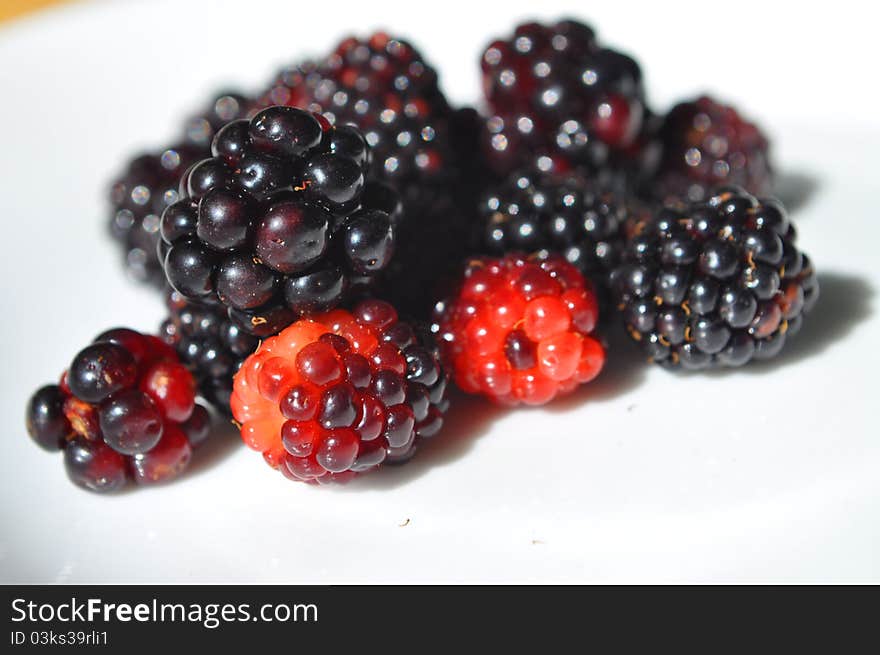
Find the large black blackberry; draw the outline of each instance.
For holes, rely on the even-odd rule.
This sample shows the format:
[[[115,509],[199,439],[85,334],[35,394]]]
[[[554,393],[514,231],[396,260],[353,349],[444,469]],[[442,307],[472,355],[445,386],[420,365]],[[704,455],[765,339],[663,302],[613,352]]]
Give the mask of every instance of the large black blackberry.
[[[410,43],[379,32],[365,39],[349,38],[342,41],[328,57],[292,66],[280,72],[262,100],[264,105],[282,105],[305,108],[322,114],[337,125],[352,124],[362,130],[373,154],[372,173],[399,188],[414,182],[434,181],[446,177],[453,168],[452,129],[452,111],[438,85],[437,73]]]
[[[229,400],[232,389],[233,377],[246,357],[253,353],[259,344],[258,338],[245,332],[228,318],[226,308],[220,304],[206,305],[188,301],[176,291],[168,290],[166,299],[169,315],[160,328],[160,334],[165,341],[176,349],[181,360],[193,373],[199,386],[200,394],[220,411],[229,414]]]
[[[160,254],[169,283],[188,300],[225,304],[234,323],[255,336],[275,334],[302,314],[330,309],[344,300],[350,288],[367,282],[386,267],[393,251],[392,215],[399,204],[393,191],[366,181],[371,152],[361,132],[350,126],[333,126],[321,116],[296,108],[277,106],[262,110],[250,120],[232,121],[218,132],[212,144],[213,157],[194,164],[181,180],[182,199],[164,211],[161,222]]]
[[[641,130],[646,111],[641,69],[631,57],[599,45],[591,27],[567,19],[553,25],[530,23],[519,25],[510,39],[493,41],[482,56],[484,91],[490,113],[486,123],[485,148],[493,167],[503,174],[524,166],[537,166],[543,170],[565,170],[574,165],[600,168],[612,153],[625,153],[635,142]]]
[[[769,155],[769,142],[759,127],[742,118],[734,108],[722,104],[707,96],[702,96],[693,101],[678,103],[663,119],[657,139],[660,150],[659,163],[650,181],[649,194],[661,199],[680,198],[691,201],[703,200],[718,185],[737,185],[760,197],[771,192],[773,178]]]
[[[496,255],[512,252],[557,252],[574,265],[592,282],[602,305],[607,305],[609,276],[619,263],[624,246],[624,225],[641,214],[642,208],[626,191],[626,184],[620,175],[590,178],[577,173],[555,174],[536,171],[523,171],[512,174],[502,183],[486,192],[480,204],[480,237],[483,250]]]
[[[613,273],[613,285],[629,334],[643,345],[652,360],[665,365],[696,369],[718,366],[740,366],[754,359],[768,359],[778,354],[788,337],[800,330],[804,314],[812,308],[818,297],[818,283],[809,258],[795,247],[795,230],[780,202],[769,199],[758,200],[738,187],[719,189],[705,203],[668,205],[649,219],[634,224],[621,266]]]
[[[241,117],[249,110],[250,102],[239,93],[225,92],[216,96],[205,110],[186,121],[180,142],[159,152],[141,154],[130,161],[123,172],[111,185],[110,195],[111,215],[109,225],[112,235],[124,249],[126,270],[137,280],[164,286],[165,278],[161,265],[156,256],[156,250],[159,239],[159,221],[164,209],[178,200],[178,186],[181,175],[193,163],[210,156],[210,146],[214,133],[225,123]]]

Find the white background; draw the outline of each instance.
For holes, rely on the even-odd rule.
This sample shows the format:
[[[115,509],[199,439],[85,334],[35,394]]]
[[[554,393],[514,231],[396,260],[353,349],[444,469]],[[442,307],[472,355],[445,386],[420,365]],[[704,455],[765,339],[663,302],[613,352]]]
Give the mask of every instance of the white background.
[[[287,582],[556,581],[880,581],[880,460],[876,373],[878,366],[877,154],[880,150],[874,21],[853,3],[822,3],[822,10],[771,2],[543,3],[286,2],[175,2],[106,2],[68,6],[0,27],[0,224],[4,238],[0,261],[2,374],[0,454],[0,582],[194,581]],[[541,410],[502,411],[470,398],[454,404],[446,430],[407,467],[388,469],[336,490],[296,485],[273,473],[226,428],[199,457],[191,473],[173,485],[104,498],[78,490],[66,482],[60,458],[30,444],[23,426],[24,404],[33,388],[55,379],[74,353],[103,329],[119,324],[152,331],[164,314],[158,296],[125,280],[104,228],[106,183],[133,148],[159,146],[174,136],[182,114],[193,110],[218,86],[230,83],[252,90],[263,85],[277,66],[304,54],[326,52],[339,37],[381,26],[409,38],[442,70],[441,81],[453,101],[473,104],[479,92],[478,57],[490,37],[507,34],[521,16],[579,16],[593,23],[606,41],[638,56],[656,109],[707,89],[739,104],[774,137],[776,159],[800,229],[800,244],[815,260],[823,290],[815,313],[776,364],[717,374],[677,375],[645,366],[627,342],[612,350],[605,374],[573,397]]]

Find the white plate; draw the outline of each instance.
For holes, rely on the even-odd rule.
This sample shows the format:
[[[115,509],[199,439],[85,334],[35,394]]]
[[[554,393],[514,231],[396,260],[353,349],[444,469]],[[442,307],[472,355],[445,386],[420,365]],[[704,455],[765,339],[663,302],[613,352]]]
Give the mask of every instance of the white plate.
[[[153,330],[164,313],[159,297],[124,280],[104,227],[106,182],[135,146],[158,146],[174,134],[181,116],[224,82],[260,87],[279,64],[309,52],[323,52],[346,30],[363,33],[382,23],[413,39],[442,68],[442,79],[455,101],[473,101],[478,91],[477,57],[490,35],[507,33],[530,3],[470,4],[467,14],[443,4],[333,2],[334,10],[310,14],[288,2],[174,2],[77,4],[0,28],[0,223],[2,227],[2,409],[0,582],[194,581],[279,582],[553,581],[880,581],[880,454],[876,379],[880,364],[876,310],[880,131],[876,89],[865,63],[880,60],[868,20],[854,20],[844,30],[825,14],[799,14],[797,30],[789,29],[790,10],[751,2],[714,10],[704,3],[658,3],[638,9],[599,4],[591,18],[610,41],[639,55],[657,106],[708,87],[740,103],[773,133],[779,166],[796,200],[801,245],[815,259],[823,294],[814,314],[777,362],[723,374],[677,375],[643,365],[629,343],[613,350],[603,377],[574,396],[540,410],[505,412],[470,398],[454,405],[445,432],[406,467],[391,468],[336,490],[296,485],[273,473],[228,430],[201,454],[193,471],[176,484],[104,498],[77,490],[64,477],[60,456],[43,453],[28,441],[22,419],[26,398],[38,385],[54,379],[75,351],[101,330],[119,324]],[[546,2],[541,15],[577,14],[577,5]]]

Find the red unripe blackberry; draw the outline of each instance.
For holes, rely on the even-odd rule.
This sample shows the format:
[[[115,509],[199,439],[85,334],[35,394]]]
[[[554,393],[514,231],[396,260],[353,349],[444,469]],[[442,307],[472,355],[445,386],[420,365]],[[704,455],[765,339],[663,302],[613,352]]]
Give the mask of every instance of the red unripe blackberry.
[[[246,445],[261,452],[268,463],[290,479],[313,482],[343,481],[355,474],[371,470],[383,462],[396,463],[410,459],[422,439],[434,436],[440,429],[447,406],[445,394],[447,381],[430,334],[399,321],[393,306],[380,300],[363,300],[350,312],[339,309],[298,321],[262,343],[256,353],[247,358],[236,375],[230,405]]]
[[[193,447],[205,439],[208,423],[207,411],[195,403],[196,386],[192,375],[180,362],[174,350],[156,337],[125,328],[117,328],[103,333],[91,344],[78,353],[58,385],[47,385],[36,392],[29,401],[26,416],[27,430],[36,443],[47,450],[64,450],[66,471],[74,483],[92,491],[107,492],[119,490],[130,477],[139,483],[161,482],[177,476],[188,464]]]
[[[485,395],[496,402],[507,405],[525,404],[540,405],[593,379],[600,371],[605,359],[604,348],[592,335],[598,319],[598,302],[590,284],[576,268],[559,255],[528,257],[513,253],[499,259],[475,258],[465,266],[459,292],[437,305],[434,330],[438,334],[446,363],[459,387],[466,392]]]
[[[773,178],[769,155],[769,141],[759,127],[745,119],[733,107],[722,104],[707,95],[693,101],[678,103],[664,118],[658,134],[660,153],[659,165],[651,181],[651,194],[662,200],[679,198],[690,201],[705,200],[715,186],[736,185],[757,196],[764,196],[771,193]]]

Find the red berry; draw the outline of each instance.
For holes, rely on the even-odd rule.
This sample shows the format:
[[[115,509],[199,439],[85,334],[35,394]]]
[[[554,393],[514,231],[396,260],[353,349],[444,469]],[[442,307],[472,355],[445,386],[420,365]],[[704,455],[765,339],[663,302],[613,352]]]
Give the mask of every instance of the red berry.
[[[166,418],[175,422],[184,422],[190,417],[195,406],[196,385],[192,374],[180,363],[173,361],[160,361],[148,368],[141,378],[140,389],[152,398]]]
[[[441,336],[447,360],[451,365],[456,383],[466,392],[483,394],[500,403],[540,405],[597,375],[605,359],[601,344],[591,335],[597,321],[598,305],[591,287],[575,267],[556,254],[532,259],[512,254],[500,259],[482,259],[469,263],[459,294],[438,305],[435,329]]]
[[[418,338],[411,326],[398,321],[397,312],[388,303],[367,299],[350,311],[334,310],[295,323],[262,343],[259,351],[248,357],[235,377],[230,405],[246,445],[262,453],[267,462],[291,480],[342,482],[357,473],[372,469],[387,459],[398,460],[412,456],[420,436],[431,437],[439,431],[445,406],[446,380],[430,337]]]
[[[320,341],[306,345],[296,356],[296,365],[299,372],[305,379],[318,386],[322,386],[340,380],[342,376],[342,367],[338,359],[338,352],[331,346]]]
[[[132,470],[135,481],[139,484],[151,484],[168,481],[176,477],[187,467],[192,455],[192,446],[183,431],[176,424],[167,424],[159,441],[152,449],[145,453],[136,455],[132,459]]]

